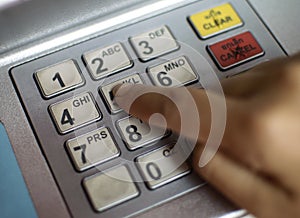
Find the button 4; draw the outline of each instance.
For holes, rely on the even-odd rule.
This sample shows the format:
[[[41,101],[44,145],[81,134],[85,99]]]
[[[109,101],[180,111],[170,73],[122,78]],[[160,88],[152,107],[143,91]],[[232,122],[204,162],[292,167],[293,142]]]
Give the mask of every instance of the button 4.
[[[101,116],[96,106],[94,99],[90,93],[86,93],[79,95],[64,101],[50,105],[49,108],[51,115],[54,120],[59,132],[63,134],[87,124],[97,120],[101,118]]]
[[[250,32],[246,32],[235,36],[216,43],[212,45],[208,46],[208,49],[211,54],[219,66],[220,68],[224,70],[252,59],[263,55],[264,51]]]
[[[233,28],[237,27],[242,25],[243,23],[240,17],[239,17],[237,13],[229,3],[224,4],[207,10],[202,12],[197,13],[190,16],[189,19],[192,25],[200,38],[205,39]]]

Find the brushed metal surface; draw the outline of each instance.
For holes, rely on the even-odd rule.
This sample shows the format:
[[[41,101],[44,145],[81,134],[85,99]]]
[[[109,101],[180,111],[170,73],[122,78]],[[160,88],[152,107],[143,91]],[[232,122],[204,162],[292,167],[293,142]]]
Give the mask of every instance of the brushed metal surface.
[[[130,19],[122,21],[110,22],[111,26],[105,22],[117,16],[123,15],[127,12],[139,9],[153,3],[162,2],[158,0],[120,0],[116,1],[102,0],[71,0],[32,0],[16,7],[10,8],[0,12],[0,119],[5,126],[14,149],[35,206],[40,217],[68,217],[69,213],[36,140],[10,78],[8,72],[11,67],[83,41],[97,36],[103,33],[131,23]],[[299,34],[299,23],[297,24],[296,14],[299,4],[299,0],[289,0],[289,4],[279,0],[248,0],[258,12],[285,50],[290,54],[300,51]],[[196,217],[201,213],[204,217],[219,216],[231,210],[235,207],[207,186],[157,208],[140,215],[144,217],[181,217],[185,216]],[[92,31],[90,35],[78,35],[76,31],[84,27],[99,27],[104,23],[106,28]],[[137,14],[135,20],[142,19],[164,11],[163,9],[158,7],[153,13],[145,13]],[[176,1],[176,4],[185,4],[196,0]],[[279,6],[270,8],[269,3]],[[284,22],[285,18],[290,22]],[[169,10],[173,7],[164,9]]]
[[[278,41],[282,46],[286,52],[290,55],[294,54],[300,51],[300,25],[299,18],[300,0],[289,0],[285,1],[275,0],[248,0],[253,7],[256,11],[263,21],[268,27]]]

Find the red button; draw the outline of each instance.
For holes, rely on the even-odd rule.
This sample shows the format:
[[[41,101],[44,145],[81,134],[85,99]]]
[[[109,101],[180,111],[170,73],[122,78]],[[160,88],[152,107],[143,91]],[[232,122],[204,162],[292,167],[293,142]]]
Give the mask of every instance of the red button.
[[[235,36],[219,42],[212,45],[208,46],[209,51],[216,61],[221,69],[227,69],[234,66],[262,55],[265,53],[254,37],[250,32],[246,32]]]

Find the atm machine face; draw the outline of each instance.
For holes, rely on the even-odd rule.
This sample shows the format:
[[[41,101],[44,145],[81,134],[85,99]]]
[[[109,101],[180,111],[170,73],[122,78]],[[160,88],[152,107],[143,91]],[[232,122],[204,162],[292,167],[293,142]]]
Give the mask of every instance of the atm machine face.
[[[193,172],[189,158],[179,164],[175,161],[185,152],[172,152],[178,136],[170,131],[160,131],[125,113],[113,102],[111,90],[117,84],[128,82],[166,87],[177,86],[201,87],[201,82],[210,72],[221,79],[233,76],[271,59],[296,53],[300,49],[298,28],[293,17],[300,5],[297,0],[292,0],[284,4],[280,1],[234,0],[182,0],[170,1],[164,0],[78,1],[63,1],[32,0],[0,10],[0,93],[1,97],[0,112],[0,130],[2,155],[0,159],[1,185],[3,193],[1,201],[4,217],[13,217],[21,214],[25,217],[125,217],[130,216],[157,217],[240,217],[246,213],[225,199]]]

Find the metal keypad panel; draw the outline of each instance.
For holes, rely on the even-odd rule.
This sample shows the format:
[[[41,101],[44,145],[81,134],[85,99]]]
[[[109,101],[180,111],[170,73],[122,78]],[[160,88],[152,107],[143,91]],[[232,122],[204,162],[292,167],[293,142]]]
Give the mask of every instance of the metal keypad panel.
[[[181,160],[181,151],[173,147],[178,136],[172,132],[155,128],[127,114],[118,107],[113,100],[112,89],[116,84],[131,83],[168,87],[177,86],[202,87],[200,82],[207,78],[207,73],[215,73],[219,79],[224,79],[249,69],[265,61],[285,54],[245,0],[213,1],[198,1],[130,25],[73,46],[23,64],[12,69],[11,76],[38,141],[69,209],[73,217],[124,217],[136,214],[203,185],[204,181],[199,178],[191,168],[190,160]]]

